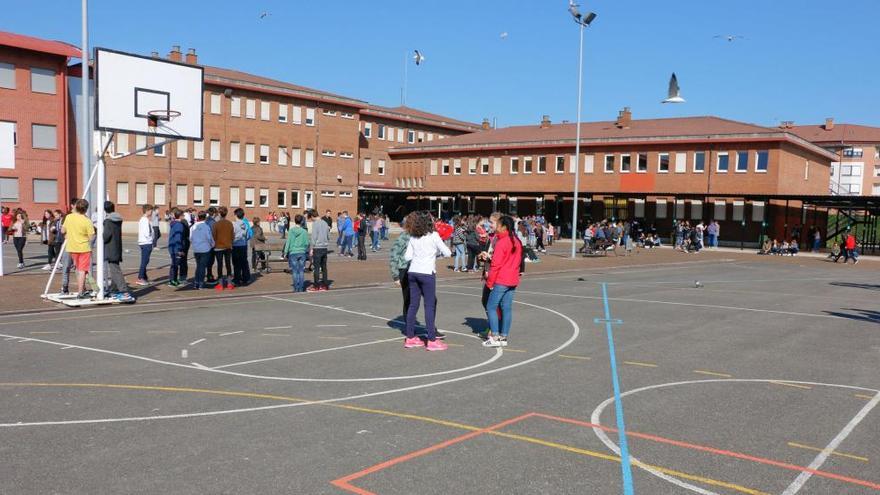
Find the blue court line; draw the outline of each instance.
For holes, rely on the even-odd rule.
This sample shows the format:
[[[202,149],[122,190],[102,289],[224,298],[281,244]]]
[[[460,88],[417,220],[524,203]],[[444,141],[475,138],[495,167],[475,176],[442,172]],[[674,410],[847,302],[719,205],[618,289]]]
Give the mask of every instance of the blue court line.
[[[634,495],[634,490],[632,476],[631,462],[625,428],[623,408],[621,398],[614,343],[612,329],[612,322],[618,322],[622,323],[622,320],[613,320],[610,313],[606,284],[602,282],[602,291],[604,310],[605,315],[604,320],[609,348],[610,361],[616,416],[616,420],[618,432],[624,495]]]

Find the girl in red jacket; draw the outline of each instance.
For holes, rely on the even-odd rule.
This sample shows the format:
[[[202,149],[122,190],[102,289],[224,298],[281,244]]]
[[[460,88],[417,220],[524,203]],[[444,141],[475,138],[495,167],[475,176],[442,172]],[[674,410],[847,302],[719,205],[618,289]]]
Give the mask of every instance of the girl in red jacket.
[[[523,248],[515,233],[514,219],[509,216],[503,216],[497,221],[496,238],[486,285],[490,292],[486,306],[486,312],[490,327],[490,334],[487,340],[482,343],[484,347],[502,347],[507,346],[507,341],[512,319],[512,307],[515,290],[519,283]],[[501,316],[499,324],[499,307]]]

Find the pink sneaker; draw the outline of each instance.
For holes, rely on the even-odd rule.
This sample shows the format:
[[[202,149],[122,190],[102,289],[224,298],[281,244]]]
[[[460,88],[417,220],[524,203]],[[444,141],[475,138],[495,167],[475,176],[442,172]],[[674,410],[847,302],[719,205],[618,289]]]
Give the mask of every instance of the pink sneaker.
[[[404,348],[408,348],[423,347],[425,346],[424,342],[418,336],[411,338],[405,338]]]
[[[448,348],[447,344],[446,344],[440,340],[436,340],[432,341],[428,341],[426,348],[427,351],[440,351],[447,350]]]

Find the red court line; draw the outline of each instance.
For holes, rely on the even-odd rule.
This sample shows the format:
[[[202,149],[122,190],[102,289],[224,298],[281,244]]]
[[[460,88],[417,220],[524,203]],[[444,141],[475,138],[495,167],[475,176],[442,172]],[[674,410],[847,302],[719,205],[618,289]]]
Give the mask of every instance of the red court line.
[[[425,448],[398,457],[381,463],[335,480],[331,482],[334,486],[358,495],[376,495],[375,493],[352,485],[350,482],[375,472],[388,468],[397,464],[411,460],[442,449],[484,434],[516,423],[535,415],[535,413],[529,413],[513,418],[512,418],[486,428],[477,430]]]
[[[880,484],[872,482],[791,464],[760,457],[679,441],[657,436],[635,432],[627,430],[627,436],[635,437],[703,452],[755,462],[798,472],[806,472],[817,476],[871,488],[875,490],[880,490]],[[617,432],[617,429],[574,419],[560,417],[534,412],[531,416],[592,428],[597,428],[607,432]]]

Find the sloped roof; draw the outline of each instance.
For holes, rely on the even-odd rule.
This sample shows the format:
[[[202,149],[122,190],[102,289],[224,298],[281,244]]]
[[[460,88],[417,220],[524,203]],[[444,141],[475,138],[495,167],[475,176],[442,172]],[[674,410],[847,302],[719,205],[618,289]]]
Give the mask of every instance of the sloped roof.
[[[827,151],[793,134],[787,133],[782,130],[710,116],[634,120],[626,127],[618,127],[615,121],[587,122],[581,124],[581,143],[620,144],[643,141],[708,140],[746,140],[753,139],[790,141],[813,152],[830,156]],[[558,145],[563,146],[573,145],[576,137],[576,124],[564,123],[543,128],[539,125],[515,126],[455,136],[425,144],[391,148],[389,152],[398,154],[469,149],[488,149],[506,147],[520,147]]]
[[[78,48],[65,42],[43,39],[15,33],[0,31],[0,46],[7,46],[67,57],[81,58],[81,52]]]
[[[360,108],[367,106],[366,102],[352,98],[327,92],[259,76],[235,70],[209,66],[204,66],[206,83],[212,83],[223,85],[233,84],[254,86],[254,90],[289,94],[319,101],[326,101]]]
[[[838,143],[842,144],[851,143],[880,143],[880,128],[853,124],[839,123],[833,125],[832,130],[826,130],[824,125],[805,125],[793,127],[787,130],[793,133],[808,141],[816,143]]]
[[[427,112],[405,106],[387,107],[376,105],[370,105],[361,111],[364,114],[410,122],[415,122],[458,130],[474,131],[482,129],[480,124],[478,124],[455,119],[445,116]]]

